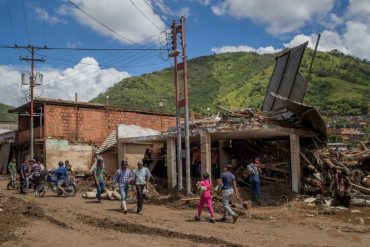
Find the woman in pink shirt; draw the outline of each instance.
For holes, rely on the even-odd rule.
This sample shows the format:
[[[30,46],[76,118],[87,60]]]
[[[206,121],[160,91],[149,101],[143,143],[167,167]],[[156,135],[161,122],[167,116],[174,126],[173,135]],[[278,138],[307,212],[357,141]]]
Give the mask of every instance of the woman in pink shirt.
[[[207,203],[211,217],[210,221],[211,223],[215,223],[214,211],[212,203],[211,188],[211,184],[209,179],[209,175],[208,173],[204,173],[202,177],[202,181],[198,182],[198,186],[202,193],[198,207],[198,212],[196,218],[195,216],[195,220],[199,221],[200,219],[201,213],[203,209],[205,204]]]

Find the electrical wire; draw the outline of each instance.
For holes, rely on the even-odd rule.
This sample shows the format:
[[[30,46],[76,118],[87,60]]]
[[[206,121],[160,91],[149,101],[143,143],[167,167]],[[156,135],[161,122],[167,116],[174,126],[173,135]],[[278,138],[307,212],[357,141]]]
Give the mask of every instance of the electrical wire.
[[[162,30],[155,24],[153,20],[148,17],[132,0],[129,0],[136,9],[154,26],[160,31]]]
[[[12,34],[14,41],[15,45],[17,42],[15,37],[14,26],[13,28],[13,23],[10,10],[8,2],[8,0],[4,1],[6,2],[7,10],[10,24],[11,28]]]
[[[43,21],[42,19],[43,23],[43,33],[44,41],[45,47],[47,43],[46,39],[46,35],[45,20],[45,13],[44,0],[41,0],[42,10],[42,15]]]
[[[28,42],[30,45],[31,41],[30,43],[30,38],[28,26],[26,14],[24,0],[22,0],[22,2],[23,14],[25,23],[26,31]]]
[[[73,1],[69,0],[65,0],[69,3],[82,12],[97,23],[105,28],[114,34],[128,41],[133,44],[140,45],[138,46],[144,47],[143,45],[128,38],[117,32],[111,28],[94,17],[81,8],[76,4]]]

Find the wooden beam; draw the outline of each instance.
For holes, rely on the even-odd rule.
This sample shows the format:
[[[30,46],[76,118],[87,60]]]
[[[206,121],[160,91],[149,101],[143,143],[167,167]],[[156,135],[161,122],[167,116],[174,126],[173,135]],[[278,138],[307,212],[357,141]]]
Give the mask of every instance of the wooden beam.
[[[206,172],[211,175],[211,137],[210,133],[206,132],[203,132],[200,136],[201,156],[201,172],[202,174]]]
[[[300,191],[301,168],[300,165],[300,147],[299,136],[296,134],[291,134],[290,137],[290,144],[291,160],[291,164],[292,184],[292,190],[297,193],[301,192]]]

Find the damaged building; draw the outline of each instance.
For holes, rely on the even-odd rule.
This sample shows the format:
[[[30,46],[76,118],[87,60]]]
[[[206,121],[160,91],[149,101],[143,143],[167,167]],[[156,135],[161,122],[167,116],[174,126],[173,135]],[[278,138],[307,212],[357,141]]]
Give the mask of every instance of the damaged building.
[[[114,135],[117,129],[117,125],[122,124],[137,126],[144,128],[149,128],[159,132],[167,131],[168,127],[175,126],[175,117],[169,114],[144,111],[121,109],[110,107],[108,105],[82,102],[41,98],[34,99],[34,156],[50,168],[56,167],[59,161],[68,159],[75,169],[84,171],[89,169],[92,162],[93,152],[104,143],[108,137]],[[13,145],[16,155],[17,160],[20,161],[25,158],[29,158],[30,134],[30,113],[29,115],[30,104],[28,103],[9,111],[13,113],[18,113],[19,118],[18,123],[18,128]],[[117,168],[117,150],[112,149],[105,152],[106,164],[109,170],[113,170]]]

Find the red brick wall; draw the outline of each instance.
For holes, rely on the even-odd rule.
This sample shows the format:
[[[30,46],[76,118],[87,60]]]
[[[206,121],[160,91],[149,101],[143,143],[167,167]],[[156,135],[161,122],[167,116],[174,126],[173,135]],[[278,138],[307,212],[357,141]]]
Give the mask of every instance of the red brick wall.
[[[176,120],[174,116],[163,116],[133,112],[113,111],[107,111],[100,109],[79,108],[77,116],[78,120],[78,141],[89,142],[99,145],[104,141],[108,134],[115,130],[118,124],[122,124],[137,125],[141,127],[154,129],[160,131],[166,131],[168,127],[176,125]],[[44,110],[45,112],[45,137],[51,137],[71,140],[75,140],[76,136],[76,107],[62,106],[46,105]]]

